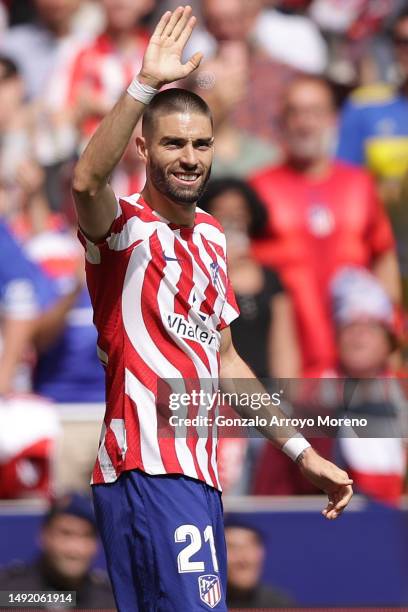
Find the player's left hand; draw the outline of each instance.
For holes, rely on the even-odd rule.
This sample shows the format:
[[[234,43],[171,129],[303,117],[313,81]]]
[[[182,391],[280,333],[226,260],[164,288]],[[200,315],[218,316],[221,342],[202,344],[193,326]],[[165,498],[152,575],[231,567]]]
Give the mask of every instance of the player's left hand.
[[[186,63],[182,63],[182,54],[196,23],[196,19],[192,14],[192,8],[188,5],[184,7],[180,6],[173,12],[168,11],[162,16],[151,37],[143,58],[142,68],[138,78],[143,83],[149,84],[157,88],[161,86],[188,77],[199,65],[204,55],[200,52],[196,52]]]
[[[353,482],[345,471],[339,468],[334,464],[320,456],[310,447],[304,451],[298,463],[301,471],[306,478],[328,495],[328,503],[322,514],[328,519],[335,519],[341,514],[348,504],[353,494],[352,486]]]

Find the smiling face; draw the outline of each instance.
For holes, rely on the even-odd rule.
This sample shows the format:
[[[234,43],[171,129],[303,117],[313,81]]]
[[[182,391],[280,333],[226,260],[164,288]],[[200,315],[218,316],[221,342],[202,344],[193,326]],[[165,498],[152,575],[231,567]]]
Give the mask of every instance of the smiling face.
[[[187,111],[181,112],[175,112],[164,114],[159,114],[155,117],[153,127],[143,139],[138,139],[139,152],[146,162],[147,185],[151,184],[153,188],[176,204],[194,204],[203,192],[210,175],[211,166],[213,155],[213,131],[210,118],[202,113]]]

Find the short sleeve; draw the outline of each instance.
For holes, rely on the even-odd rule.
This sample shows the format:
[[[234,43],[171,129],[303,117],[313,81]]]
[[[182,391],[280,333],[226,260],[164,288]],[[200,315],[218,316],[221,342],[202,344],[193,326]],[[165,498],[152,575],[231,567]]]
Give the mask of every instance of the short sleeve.
[[[148,237],[150,230],[149,224],[141,222],[138,214],[143,208],[142,204],[138,204],[138,194],[127,198],[121,198],[117,200],[117,209],[116,216],[106,237],[97,243],[91,241],[79,227],[78,232],[78,237],[85,250],[87,263],[97,265],[102,263],[104,253],[108,253],[112,255],[119,255],[131,247],[134,247]]]
[[[3,313],[10,318],[19,319],[31,319],[54,303],[57,298],[53,284],[37,265],[28,259],[5,225],[0,223],[0,237],[2,248],[0,262],[0,300]]]
[[[225,296],[225,300],[222,311],[221,310],[220,323],[218,329],[220,331],[229,326],[235,319],[239,317],[239,309],[236,300],[232,285],[228,277],[227,278],[227,287]]]
[[[372,257],[375,258],[385,252],[394,248],[395,248],[395,242],[390,222],[382,203],[377,193],[374,182],[370,179],[369,193],[370,203],[370,220],[367,235],[367,240],[370,247]]]

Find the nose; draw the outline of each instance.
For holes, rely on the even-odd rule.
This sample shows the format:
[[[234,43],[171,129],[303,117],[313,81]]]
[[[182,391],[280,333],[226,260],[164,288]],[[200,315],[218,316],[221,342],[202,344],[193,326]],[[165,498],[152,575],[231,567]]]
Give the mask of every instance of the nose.
[[[193,143],[189,143],[183,148],[182,155],[180,160],[180,164],[186,169],[193,169],[197,167],[198,161],[196,151],[192,144]]]

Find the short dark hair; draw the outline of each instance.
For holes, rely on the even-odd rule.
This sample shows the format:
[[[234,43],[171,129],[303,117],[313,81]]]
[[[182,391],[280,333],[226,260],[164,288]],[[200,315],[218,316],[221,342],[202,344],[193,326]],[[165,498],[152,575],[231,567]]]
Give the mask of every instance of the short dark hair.
[[[206,102],[198,95],[188,90],[179,88],[171,88],[160,92],[155,95],[143,114],[142,125],[142,131],[143,135],[147,135],[151,134],[153,127],[155,118],[157,114],[169,114],[179,112],[192,112],[201,114],[209,118],[212,126],[213,122],[211,111]]]
[[[13,78],[19,75],[19,71],[16,63],[10,58],[4,55],[0,55],[0,81],[7,80],[5,79]]]
[[[204,193],[197,204],[207,212],[211,213],[214,199],[228,192],[235,192],[240,194],[243,198],[246,204],[250,217],[250,224],[248,229],[249,237],[254,238],[259,237],[264,233],[268,217],[265,206],[255,191],[248,183],[241,179],[236,177],[213,178],[208,184]]]

